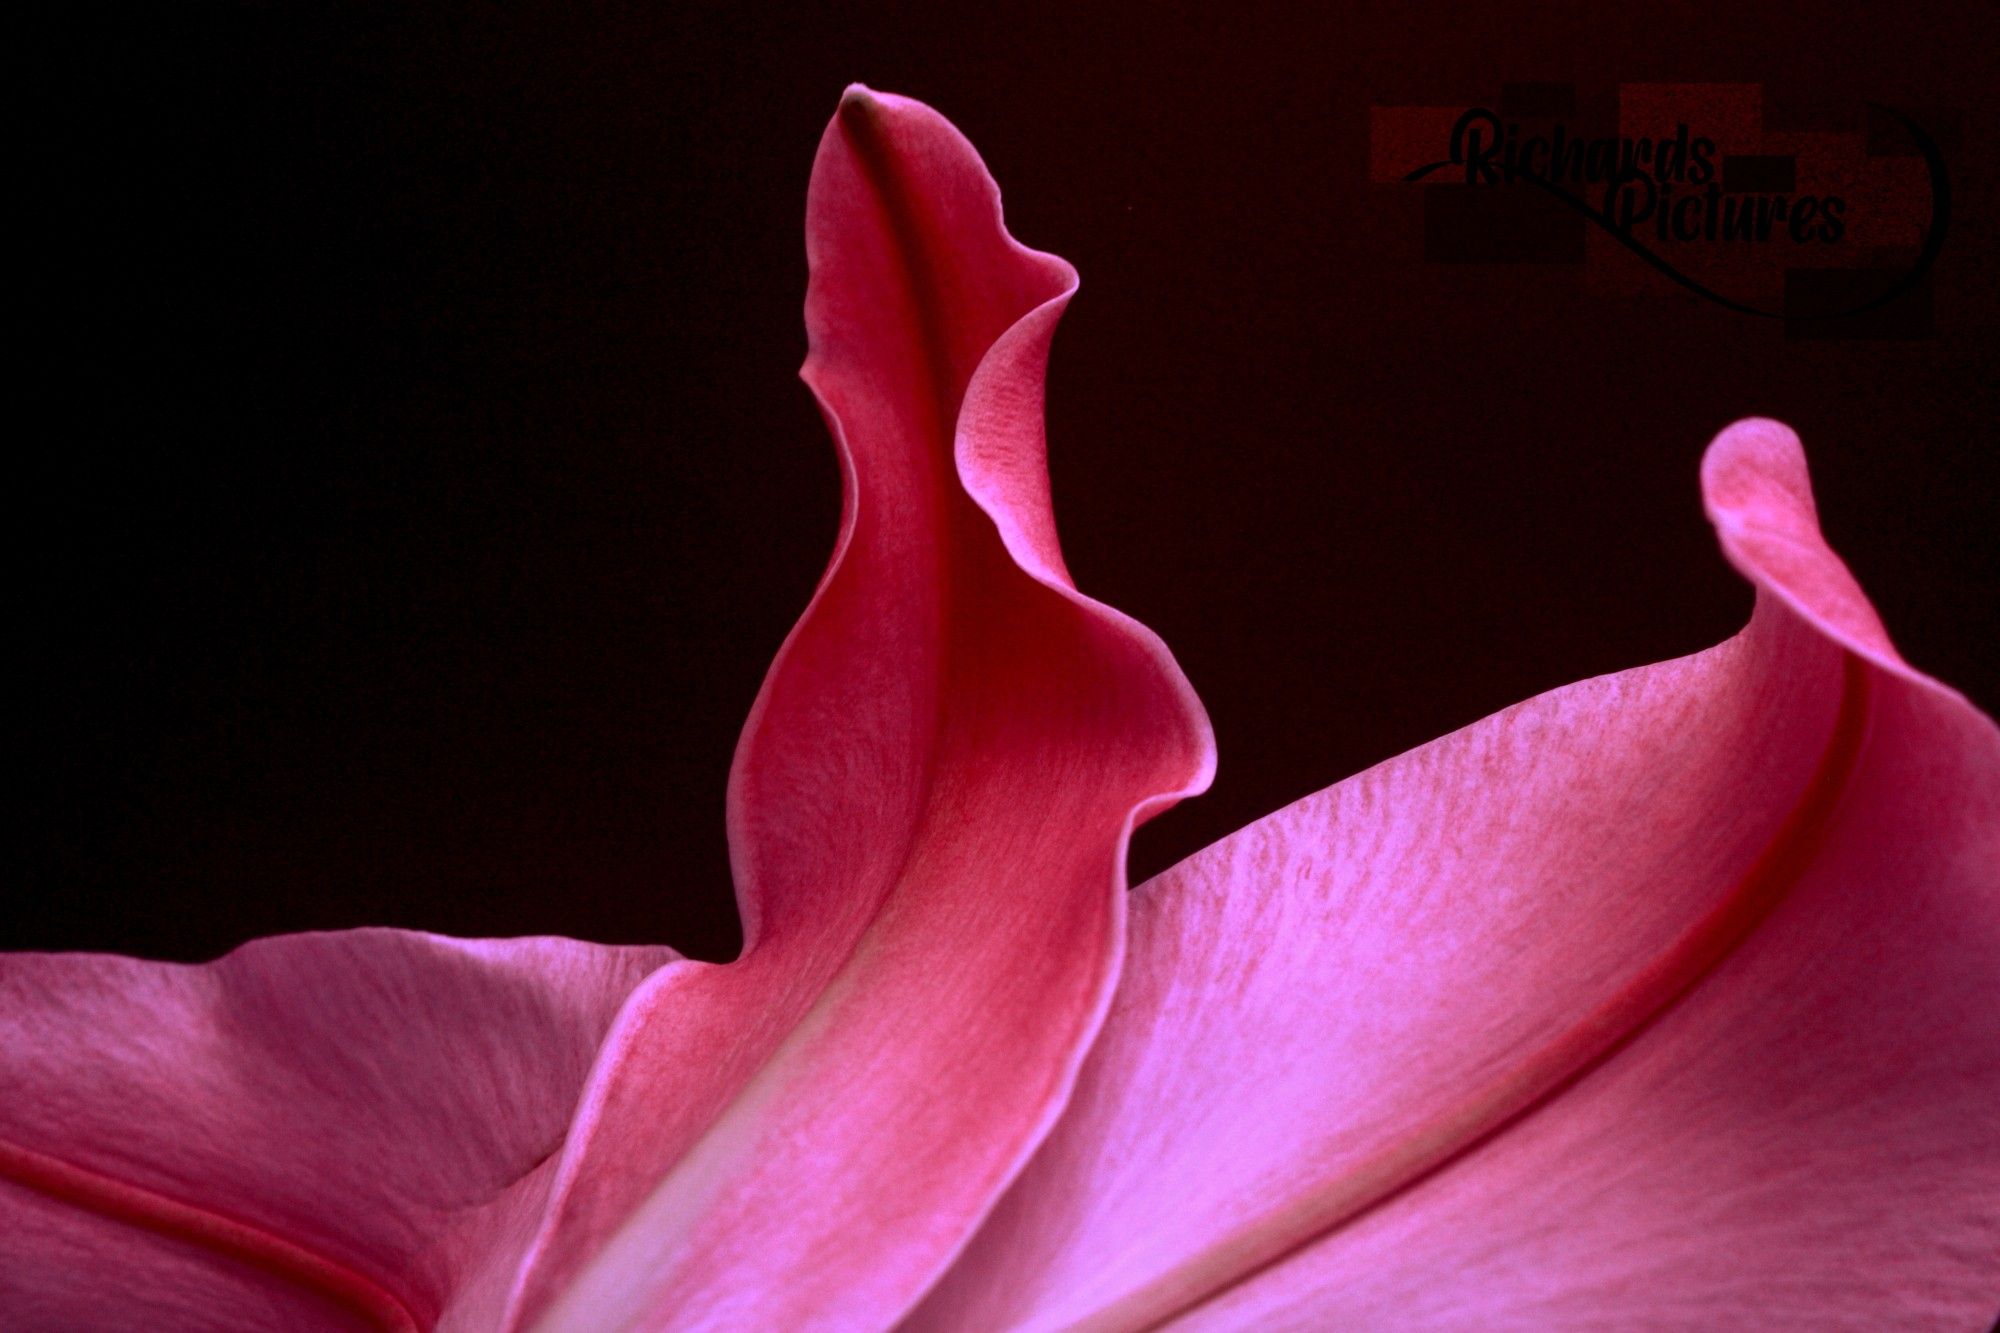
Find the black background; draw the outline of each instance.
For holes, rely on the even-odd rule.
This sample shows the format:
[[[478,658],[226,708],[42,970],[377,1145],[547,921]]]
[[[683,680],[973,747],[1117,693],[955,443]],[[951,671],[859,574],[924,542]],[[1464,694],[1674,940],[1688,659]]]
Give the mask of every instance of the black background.
[[[1079,586],[1160,630],[1212,711],[1222,753],[1216,789],[1139,833],[1135,880],[1293,798],[1543,689],[1705,647],[1737,629],[1750,603],[1701,519],[1695,467],[1709,437],[1737,415],[1778,415],[1805,436],[1828,534],[1862,579],[1908,658],[1995,710],[1995,297],[1989,28],[1979,6],[1817,18],[1818,9],[1348,6],[1330,14],[1092,9],[1087,16],[788,8],[587,19],[569,8],[496,12],[202,4],[99,10],[30,44],[49,83],[21,127],[16,207],[38,238],[15,256],[29,332],[21,399],[26,845],[0,944],[203,959],[261,933],[366,924],[668,943],[710,958],[737,947],[722,827],[724,781],[739,721],[831,548],[838,480],[817,414],[800,384],[803,191],[820,131],[849,80],[927,99],[971,136],[1004,188],[1013,232],[1078,264],[1084,285],[1057,339],[1050,392],[1052,472],[1065,548]],[[1934,279],[1938,338],[1917,343],[1801,342],[1660,283],[1625,299],[1591,293],[1570,269],[1425,265],[1413,191],[1367,183],[1370,103],[1472,103],[1518,81],[1760,81],[1773,102],[1859,116],[1861,100],[1962,109],[1953,228]]]

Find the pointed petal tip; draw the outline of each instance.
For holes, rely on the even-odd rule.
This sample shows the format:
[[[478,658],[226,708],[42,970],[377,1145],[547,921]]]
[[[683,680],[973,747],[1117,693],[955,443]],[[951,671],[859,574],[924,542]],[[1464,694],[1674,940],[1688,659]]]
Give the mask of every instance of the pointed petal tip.
[[[997,221],[1002,218],[1001,191],[975,146],[951,120],[921,99],[876,89],[858,81],[845,87],[827,133],[852,145],[865,148],[871,145],[908,155],[909,143],[897,148],[892,142],[901,134],[919,137],[924,146],[923,156],[939,153],[968,158],[982,179]],[[1059,296],[1073,296],[1079,285],[1076,269],[1064,257],[1026,245],[1006,231],[1004,221],[998,223],[1008,246],[1055,272]]]
[[[850,83],[843,91],[836,111],[842,115],[865,114],[877,110],[882,103],[873,89],[861,82]]]
[[[866,124],[883,116],[918,110],[931,111],[928,107],[914,99],[874,89],[863,83],[856,82],[848,85],[843,91],[837,108],[836,119],[846,125]]]
[[[908,120],[912,111],[928,110],[922,104],[893,94],[883,93],[857,81],[844,89],[829,127],[829,134],[836,134],[857,147],[880,143],[892,133],[891,126]]]

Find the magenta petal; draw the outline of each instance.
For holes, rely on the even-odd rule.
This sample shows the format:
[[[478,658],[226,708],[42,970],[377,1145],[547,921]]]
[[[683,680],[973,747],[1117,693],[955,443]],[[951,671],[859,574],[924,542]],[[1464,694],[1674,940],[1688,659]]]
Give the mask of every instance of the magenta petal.
[[[1902,664],[1848,572],[1820,539],[1797,439],[1779,424],[1746,420],[1718,437],[1702,468],[1706,498],[1727,555],[1760,590],[1745,633],[1701,655],[1582,683],[1536,698],[1299,802],[1197,855],[1136,892],[1126,977],[1067,1115],[912,1324],[920,1327],[1136,1327],[1173,1317],[1214,1328],[1979,1328],[2000,1301],[2000,731],[1959,696]]]
[[[739,746],[730,790],[729,833],[748,944],[736,965],[673,971],[640,990],[609,1043],[559,1172],[558,1198],[514,1308],[560,1327],[882,1325],[897,1317],[948,1262],[1053,1121],[1110,998],[1124,938],[1124,848],[1135,821],[1206,785],[1214,759],[1206,717],[1163,645],[1144,628],[1075,592],[1062,568],[1049,507],[1041,412],[1048,341],[1076,280],[1064,261],[1021,248],[1004,230],[997,189],[968,142],[928,107],[851,88],[821,145],[808,196],[810,383],[840,451],[847,496],[834,562],[768,676]]]
[[[86,954],[0,956],[0,1284],[0,1323],[11,1329],[428,1328],[448,1309],[463,1328],[493,1326],[551,1184],[552,1164],[599,1042],[633,985],[675,955],[665,949],[609,949],[550,939],[468,943],[404,932],[371,930],[262,940],[198,968]]]
[[[1125,940],[1125,848],[1135,822],[1206,786],[1214,763],[1207,718],[1162,643],[1141,626],[1076,592],[1063,568],[1050,511],[1040,408],[1048,344],[1076,279],[1062,260],[1023,249],[1003,229],[997,189],[968,143],[927,107],[853,88],[824,137],[809,192],[808,381],[823,406],[841,462],[846,501],[833,563],[767,677],[737,749],[727,826],[747,940],[743,958],[727,967],[545,940],[470,945],[384,932],[263,942],[203,969],[96,958],[8,958],[0,1196],[14,1226],[0,1237],[1,1315],[43,1324],[292,1326],[344,1315],[378,1327],[551,1328],[887,1326],[948,1264],[1055,1119],[1111,997]]]

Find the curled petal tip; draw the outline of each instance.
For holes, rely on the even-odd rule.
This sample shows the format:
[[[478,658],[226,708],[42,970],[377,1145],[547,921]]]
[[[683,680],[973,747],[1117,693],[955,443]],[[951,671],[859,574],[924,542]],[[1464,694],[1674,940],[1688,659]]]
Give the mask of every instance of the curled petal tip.
[[[1746,525],[1817,540],[1819,528],[1804,450],[1796,433],[1782,422],[1753,416],[1734,423],[1719,433],[1706,450],[1700,471],[1706,511],[1717,526]]]
[[[1796,433],[1779,421],[1751,417],[1728,426],[1709,446],[1700,469],[1705,505],[1727,558],[1763,593],[1771,594],[1840,646],[1884,669],[1934,688],[1944,688],[1909,668],[1899,655],[1875,611],[1845,563],[1828,546],[1820,530],[1803,448]]]

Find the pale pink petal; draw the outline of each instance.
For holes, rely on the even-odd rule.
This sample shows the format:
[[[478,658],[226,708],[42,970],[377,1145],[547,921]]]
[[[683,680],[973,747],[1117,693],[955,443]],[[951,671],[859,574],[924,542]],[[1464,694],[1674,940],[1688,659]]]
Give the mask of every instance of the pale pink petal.
[[[372,930],[260,940],[202,967],[90,955],[0,956],[0,1327],[25,1329],[414,1328],[492,1328],[551,1183],[552,1165],[601,1039],[633,985],[674,956],[668,949],[608,949],[549,938],[467,943],[400,931]]]
[[[1903,665],[1846,569],[1820,539],[1797,439],[1775,422],[1743,421],[1710,447],[1703,484],[1727,556],[1758,586],[1758,609],[1743,635],[1698,656],[1582,683],[1529,701],[1315,795],[1224,840],[1135,892],[1126,978],[1064,1120],[912,1323],[919,1327],[1140,1327],[1178,1318],[1191,1327],[1278,1329],[1981,1328],[2000,1303],[2000,734],[1961,697]]]
[[[560,1168],[557,1197],[514,1311],[558,1328],[879,1326],[893,1320],[942,1269],[1054,1120],[1111,996],[1124,936],[1124,853],[1135,821],[1206,785],[1214,762],[1206,718],[1165,648],[1150,632],[1073,590],[1055,546],[1040,413],[1048,340],[1076,281],[1065,262],[1021,247],[1004,231],[997,190],[969,143],[928,107],[851,88],[821,145],[808,196],[808,382],[818,396],[841,457],[847,500],[833,564],[767,678],[739,747],[730,790],[729,835],[748,944],[736,965],[672,970],[639,991],[606,1048]]]

